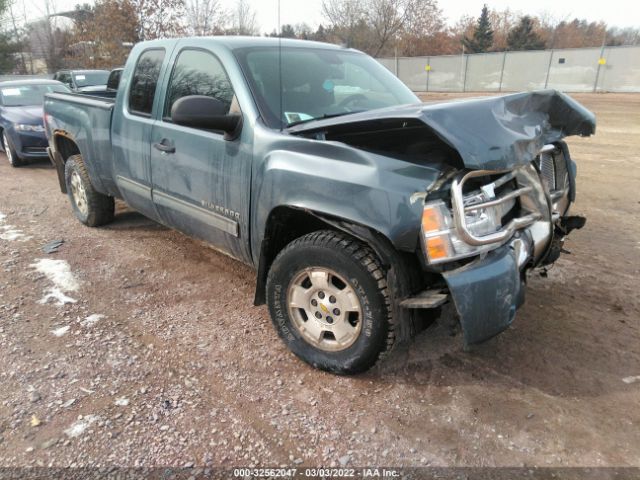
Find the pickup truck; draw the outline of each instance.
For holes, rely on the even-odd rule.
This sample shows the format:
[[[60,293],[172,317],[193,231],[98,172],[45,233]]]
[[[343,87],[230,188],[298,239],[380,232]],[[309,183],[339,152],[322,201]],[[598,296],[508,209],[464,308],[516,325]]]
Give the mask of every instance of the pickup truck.
[[[381,64],[359,51],[322,43],[268,38],[212,37],[156,40],[137,44],[125,65],[115,100],[74,94],[47,94],[44,107],[50,157],[77,219],[93,228],[113,221],[115,197],[150,218],[202,240],[258,271],[254,304],[267,304],[276,331],[292,352],[312,366],[342,375],[366,371],[396,346],[438,318],[459,320],[465,345],[477,344],[508,328],[523,300],[527,274],[558,259],[566,235],[586,221],[568,213],[576,192],[576,168],[563,137],[570,135],[589,136],[595,132],[595,116],[565,94],[550,90],[426,105]]]

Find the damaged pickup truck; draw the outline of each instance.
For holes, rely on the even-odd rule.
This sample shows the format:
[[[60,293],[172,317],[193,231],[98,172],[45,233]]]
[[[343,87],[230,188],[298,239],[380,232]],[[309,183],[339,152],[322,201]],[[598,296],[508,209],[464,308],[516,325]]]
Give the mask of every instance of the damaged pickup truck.
[[[576,167],[562,138],[571,135],[589,136],[595,132],[595,117],[562,92],[544,91],[424,105],[405,85],[373,59],[357,51],[319,43],[261,38],[216,37],[143,42],[132,49],[115,100],[76,94],[48,94],[45,101],[45,119],[50,158],[57,169],[61,190],[68,194],[76,217],[90,227],[104,225],[113,220],[115,197],[152,219],[203,240],[257,270],[255,305],[267,303],[275,327],[283,341],[297,356],[316,367],[340,374],[358,373],[371,367],[397,343],[411,337],[423,325],[447,312],[459,318],[466,344],[479,343],[501,332],[512,322],[517,308],[523,303],[526,273],[554,262],[562,252],[565,235],[584,224],[584,218],[568,216],[576,191]]]

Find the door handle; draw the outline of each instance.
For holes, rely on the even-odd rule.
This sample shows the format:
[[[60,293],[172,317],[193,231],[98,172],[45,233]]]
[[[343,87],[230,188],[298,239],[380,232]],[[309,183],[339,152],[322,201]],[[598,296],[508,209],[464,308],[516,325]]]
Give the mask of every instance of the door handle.
[[[165,139],[164,139],[159,143],[155,143],[154,142],[153,147],[163,153],[175,153],[176,149],[174,145],[169,144],[169,140]]]

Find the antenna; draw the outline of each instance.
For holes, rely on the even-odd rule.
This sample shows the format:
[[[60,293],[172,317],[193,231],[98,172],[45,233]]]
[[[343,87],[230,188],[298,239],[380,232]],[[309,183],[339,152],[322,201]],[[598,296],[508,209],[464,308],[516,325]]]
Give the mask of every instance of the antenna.
[[[283,108],[283,100],[282,77],[282,41],[281,18],[281,0],[278,0],[278,61],[279,83],[279,106],[280,110],[279,115],[279,119],[281,123],[281,132],[284,128],[283,115],[284,115]]]

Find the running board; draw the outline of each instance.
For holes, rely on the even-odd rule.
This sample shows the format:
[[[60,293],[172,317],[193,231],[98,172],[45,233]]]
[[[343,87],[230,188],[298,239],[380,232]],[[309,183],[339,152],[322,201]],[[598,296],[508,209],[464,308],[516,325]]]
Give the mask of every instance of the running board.
[[[417,309],[431,309],[439,307],[448,300],[448,294],[443,293],[439,290],[425,290],[413,296],[405,299],[400,302],[400,306],[404,308]]]

